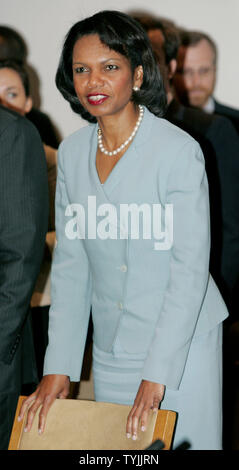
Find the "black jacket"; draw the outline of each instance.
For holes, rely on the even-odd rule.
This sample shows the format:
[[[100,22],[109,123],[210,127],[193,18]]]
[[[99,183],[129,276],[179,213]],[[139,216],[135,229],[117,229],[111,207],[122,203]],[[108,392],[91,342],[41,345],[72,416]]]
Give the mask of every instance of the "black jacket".
[[[1,324],[0,335],[0,361],[10,365],[16,351],[23,330],[34,285],[38,274],[43,253],[48,222],[48,186],[46,161],[40,137],[35,127],[25,118],[14,112],[0,106],[0,320]]]
[[[236,109],[222,104],[218,102],[218,101],[214,99],[215,108],[214,113],[225,117],[229,119],[231,119],[230,120],[236,129],[239,134],[239,110]]]
[[[184,107],[174,99],[169,106],[166,113],[165,118],[190,134],[199,142],[204,153],[206,169],[209,185],[211,223],[211,247],[210,270],[226,302],[235,285],[239,277],[239,138],[235,129],[229,120],[223,117],[209,114],[197,109]]]
[[[48,223],[48,186],[46,161],[40,136],[35,127],[25,118],[14,112],[0,106],[0,417],[0,450],[7,448],[18,397],[22,391],[22,384],[26,383],[37,382],[37,377],[34,347],[30,322],[29,311],[30,301],[42,259]]]

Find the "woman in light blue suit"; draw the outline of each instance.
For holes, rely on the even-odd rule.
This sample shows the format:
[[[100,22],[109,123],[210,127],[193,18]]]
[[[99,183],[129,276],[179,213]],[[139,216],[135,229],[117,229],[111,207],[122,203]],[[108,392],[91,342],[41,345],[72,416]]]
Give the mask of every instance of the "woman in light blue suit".
[[[73,25],[66,38],[57,74],[57,86],[76,112],[91,123],[63,141],[59,149],[56,201],[56,223],[57,241],[52,272],[52,300],[49,329],[49,343],[45,359],[44,376],[35,393],[26,400],[20,412],[20,420],[29,406],[25,430],[30,430],[35,413],[41,405],[39,431],[43,432],[49,407],[56,397],[66,397],[69,391],[69,380],[79,381],[90,312],[92,307],[94,330],[93,370],[96,400],[133,405],[126,424],[126,434],[136,440],[139,427],[144,431],[150,409],[169,408],[178,412],[175,445],[187,439],[192,449],[221,449],[221,325],[228,312],[208,271],[210,246],[209,210],[208,189],[203,156],[199,145],[188,135],[162,118],[166,100],[161,81],[148,38],[138,23],[123,13],[106,11]]]

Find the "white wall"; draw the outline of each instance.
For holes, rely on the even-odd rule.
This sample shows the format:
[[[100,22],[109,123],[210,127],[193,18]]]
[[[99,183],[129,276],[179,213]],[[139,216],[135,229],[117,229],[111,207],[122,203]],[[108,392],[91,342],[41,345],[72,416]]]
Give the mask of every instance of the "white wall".
[[[219,58],[218,77],[216,91],[217,98],[229,104],[239,108],[239,89],[238,85],[239,73],[238,46],[239,32],[238,28],[239,14],[239,0],[122,0],[118,1],[108,0],[0,0],[0,23],[14,28],[24,37],[29,49],[28,62],[33,66],[39,78],[40,84],[41,109],[49,115],[59,130],[63,138],[85,124],[78,116],[74,114],[68,104],[59,93],[55,86],[54,80],[63,41],[66,33],[75,22],[102,9],[118,9],[127,12],[133,9],[142,9],[171,19],[181,26],[205,31],[213,37],[219,47]]]

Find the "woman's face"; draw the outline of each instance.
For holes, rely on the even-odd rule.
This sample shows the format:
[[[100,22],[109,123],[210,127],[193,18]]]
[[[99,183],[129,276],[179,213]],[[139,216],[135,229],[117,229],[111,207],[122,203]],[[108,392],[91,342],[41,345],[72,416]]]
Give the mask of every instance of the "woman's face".
[[[25,90],[20,76],[17,71],[7,67],[0,69],[0,103],[4,106],[14,110],[20,113],[20,114],[24,114],[30,111],[32,107],[32,99],[26,96]]]
[[[100,117],[114,115],[122,110],[127,106],[132,106],[132,88],[135,86],[141,87],[143,76],[143,71],[141,66],[137,67],[133,74],[128,58],[109,48],[101,42],[97,34],[84,36],[76,42],[73,51],[73,76],[75,91],[83,107],[92,115],[96,117]]]

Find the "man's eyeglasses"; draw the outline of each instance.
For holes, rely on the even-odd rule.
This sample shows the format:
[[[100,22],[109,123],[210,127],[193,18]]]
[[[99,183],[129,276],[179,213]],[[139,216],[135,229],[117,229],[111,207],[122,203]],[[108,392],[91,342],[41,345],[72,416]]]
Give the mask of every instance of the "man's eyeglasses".
[[[180,74],[181,75],[187,79],[188,78],[190,79],[197,75],[201,78],[205,78],[211,74],[215,69],[215,67],[213,64],[212,66],[204,67],[202,67],[197,70],[189,68],[181,69],[177,69],[176,73]]]

